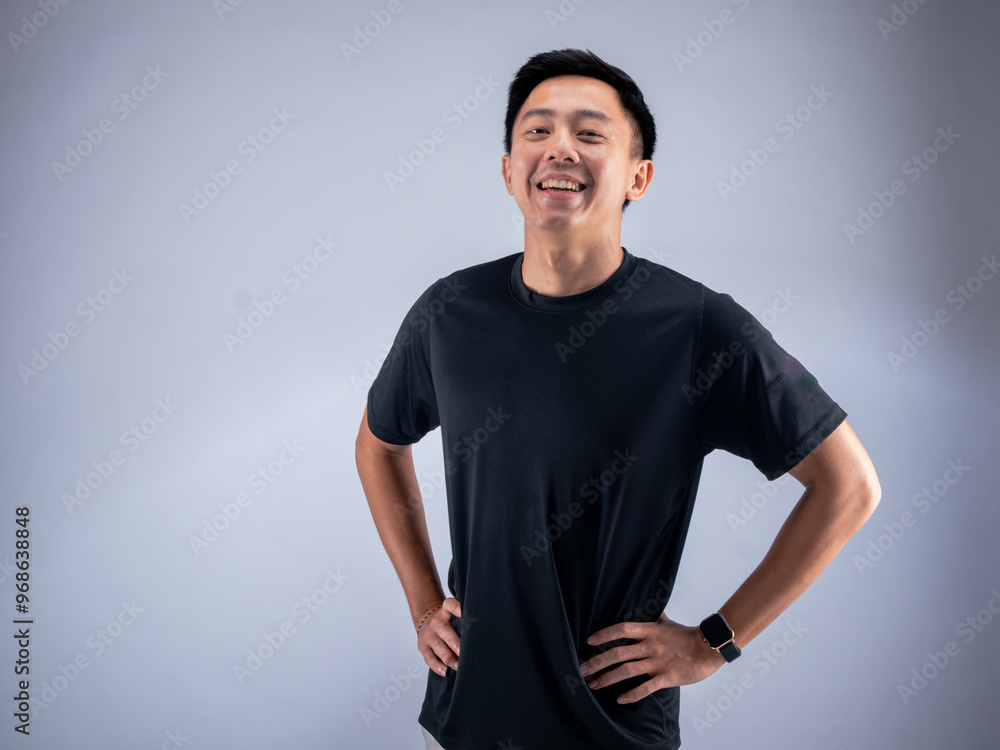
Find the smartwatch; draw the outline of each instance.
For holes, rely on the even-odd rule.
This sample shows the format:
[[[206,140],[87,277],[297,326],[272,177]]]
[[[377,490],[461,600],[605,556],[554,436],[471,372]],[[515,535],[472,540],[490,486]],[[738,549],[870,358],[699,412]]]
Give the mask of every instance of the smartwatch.
[[[715,613],[703,620],[699,626],[702,637],[709,646],[719,651],[728,662],[732,662],[741,655],[741,651],[735,643],[733,630],[723,616],[719,613]]]

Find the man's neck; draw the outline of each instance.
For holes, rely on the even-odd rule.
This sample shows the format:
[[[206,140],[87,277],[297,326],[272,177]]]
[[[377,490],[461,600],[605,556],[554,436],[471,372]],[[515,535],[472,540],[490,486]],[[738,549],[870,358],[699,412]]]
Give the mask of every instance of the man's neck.
[[[565,237],[541,240],[526,233],[524,256],[521,268],[523,284],[532,292],[546,296],[559,297],[581,293],[597,286],[612,276],[624,260],[624,252],[620,244],[620,239],[604,238],[597,242],[581,242]]]

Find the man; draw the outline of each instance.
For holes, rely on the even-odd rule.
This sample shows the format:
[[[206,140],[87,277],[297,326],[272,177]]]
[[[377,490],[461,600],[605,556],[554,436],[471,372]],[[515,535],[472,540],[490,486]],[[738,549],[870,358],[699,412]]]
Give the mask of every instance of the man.
[[[742,306],[669,268],[633,255],[620,245],[621,217],[628,203],[642,198],[653,179],[654,118],[631,78],[588,51],[562,50],[535,55],[519,71],[509,89],[502,176],[524,217],[524,251],[457,271],[429,286],[413,304],[370,391],[357,442],[357,465],[378,532],[403,585],[424,659],[430,669],[419,720],[430,748],[677,749],[679,686],[703,680],[731,660],[805,590],[872,513],[881,495],[874,468],[839,406]],[[770,481],[789,471],[806,489],[761,563],[721,608],[708,601],[703,622],[682,626],[663,613],[673,586],[705,456],[717,447],[750,459]],[[441,426],[453,556],[446,598],[436,572],[409,445]]]

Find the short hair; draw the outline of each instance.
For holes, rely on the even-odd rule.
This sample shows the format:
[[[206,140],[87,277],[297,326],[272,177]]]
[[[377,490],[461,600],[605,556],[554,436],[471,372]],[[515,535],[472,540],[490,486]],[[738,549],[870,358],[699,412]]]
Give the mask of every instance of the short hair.
[[[584,50],[567,48],[540,53],[533,56],[519,69],[509,86],[505,125],[504,152],[509,155],[512,147],[512,135],[515,119],[531,92],[546,79],[564,75],[575,75],[591,77],[609,84],[617,91],[621,105],[632,127],[632,134],[630,154],[631,158],[651,159],[655,149],[656,131],[654,119],[639,88],[631,77],[619,68],[609,64],[588,49]],[[622,210],[631,202],[625,199]]]

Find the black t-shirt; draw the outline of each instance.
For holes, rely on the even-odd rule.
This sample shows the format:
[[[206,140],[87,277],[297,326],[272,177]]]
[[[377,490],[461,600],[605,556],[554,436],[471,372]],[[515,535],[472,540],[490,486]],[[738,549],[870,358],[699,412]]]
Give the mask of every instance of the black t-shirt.
[[[458,669],[439,675],[430,670],[419,722],[448,750],[492,750],[507,746],[533,750],[671,750],[679,746],[678,687],[662,689],[634,703],[619,705],[615,697],[649,679],[643,674],[592,691],[578,670],[580,663],[629,639],[590,647],[585,638],[595,631],[622,621],[655,621],[671,596],[705,455],[717,447],[747,458],[771,481],[796,465],[847,417],[803,366],[781,348],[763,326],[731,297],[623,249],[623,261],[611,277],[590,290],[561,298],[532,293],[522,282],[522,252],[459,270],[429,286],[411,307],[367,396],[368,425],[375,436],[393,444],[411,444],[439,425],[441,429],[453,558],[448,571],[448,591],[461,602],[463,616],[450,618],[462,641]]]

